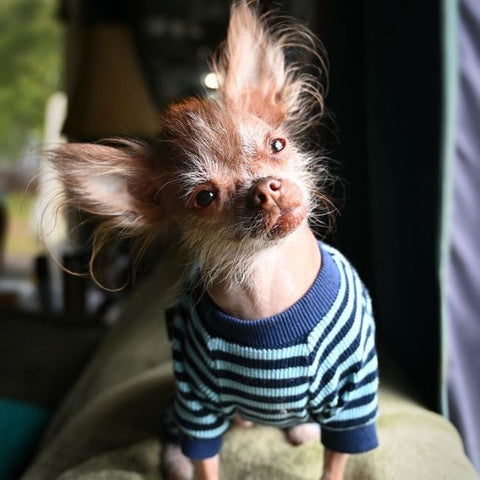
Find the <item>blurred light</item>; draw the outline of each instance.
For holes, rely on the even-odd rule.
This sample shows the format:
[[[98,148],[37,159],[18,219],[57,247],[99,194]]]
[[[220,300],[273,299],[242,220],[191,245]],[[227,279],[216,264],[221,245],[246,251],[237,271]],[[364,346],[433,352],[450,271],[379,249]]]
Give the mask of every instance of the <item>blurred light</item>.
[[[208,88],[211,89],[218,89],[219,87],[219,82],[216,74],[212,72],[211,72],[207,74],[206,74],[203,80],[204,85]]]

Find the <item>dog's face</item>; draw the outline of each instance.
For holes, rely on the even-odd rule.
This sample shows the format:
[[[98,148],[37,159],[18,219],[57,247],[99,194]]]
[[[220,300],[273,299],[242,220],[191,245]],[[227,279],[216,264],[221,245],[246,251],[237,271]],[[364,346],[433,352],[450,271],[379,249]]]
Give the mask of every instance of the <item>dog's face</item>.
[[[272,127],[262,119],[248,112],[236,111],[220,100],[208,99],[191,99],[179,104],[171,106],[164,116],[162,130],[163,160],[168,166],[169,178],[161,192],[170,208],[171,218],[179,225],[185,237],[192,243],[217,244],[217,249],[221,249],[223,244],[248,243],[260,248],[289,235],[305,220],[311,207],[312,176],[309,171],[307,159],[297,148],[286,130],[281,127]]]

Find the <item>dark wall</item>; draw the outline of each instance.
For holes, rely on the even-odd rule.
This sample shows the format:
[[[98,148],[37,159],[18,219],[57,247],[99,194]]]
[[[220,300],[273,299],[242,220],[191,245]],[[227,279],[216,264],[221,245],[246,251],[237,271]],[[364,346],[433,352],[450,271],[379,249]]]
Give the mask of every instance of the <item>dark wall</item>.
[[[325,0],[319,2],[321,9],[319,30],[330,57],[330,92],[327,102],[335,116],[339,140],[331,155],[341,162],[345,183],[345,201],[334,240],[357,266],[373,294],[379,333],[384,342],[407,369],[410,376],[422,391],[427,405],[439,409],[440,377],[440,307],[438,277],[439,185],[442,124],[441,85],[441,19],[440,2],[429,0],[422,2],[386,2],[378,0],[355,2]]]

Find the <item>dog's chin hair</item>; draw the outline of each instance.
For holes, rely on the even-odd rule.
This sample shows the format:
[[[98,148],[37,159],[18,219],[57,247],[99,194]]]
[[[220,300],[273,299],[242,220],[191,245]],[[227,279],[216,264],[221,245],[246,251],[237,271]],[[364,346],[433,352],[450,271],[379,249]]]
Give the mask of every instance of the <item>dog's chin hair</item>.
[[[219,241],[215,239],[209,241],[204,238],[194,238],[190,237],[184,238],[183,247],[190,259],[191,271],[196,270],[200,272],[200,278],[204,287],[208,288],[215,283],[221,283],[223,288],[229,289],[236,285],[240,285],[253,288],[256,269],[257,260],[265,251],[278,245],[284,239],[271,239],[264,235],[256,238],[248,238],[237,240],[227,240]],[[222,238],[222,234],[220,231],[217,237]]]

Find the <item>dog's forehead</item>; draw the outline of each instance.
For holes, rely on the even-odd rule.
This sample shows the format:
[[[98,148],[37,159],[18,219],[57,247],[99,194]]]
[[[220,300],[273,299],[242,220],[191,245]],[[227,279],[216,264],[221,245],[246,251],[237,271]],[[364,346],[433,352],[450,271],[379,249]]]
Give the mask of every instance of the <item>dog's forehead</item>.
[[[190,107],[182,111],[180,120],[190,133],[190,150],[194,151],[197,146],[199,154],[208,154],[221,163],[234,164],[240,161],[249,161],[249,157],[254,157],[258,152],[268,132],[268,127],[257,117],[237,109],[233,109],[228,105],[216,100],[202,100],[190,104]]]
[[[235,183],[246,181],[251,177],[256,177],[260,174],[262,153],[267,139],[271,132],[269,127],[257,117],[237,109],[230,108],[226,103],[216,99],[202,99],[194,98],[172,106],[164,118],[164,132],[175,162],[183,173],[181,177],[186,183],[188,188],[192,188],[201,183],[212,180],[222,183]]]

